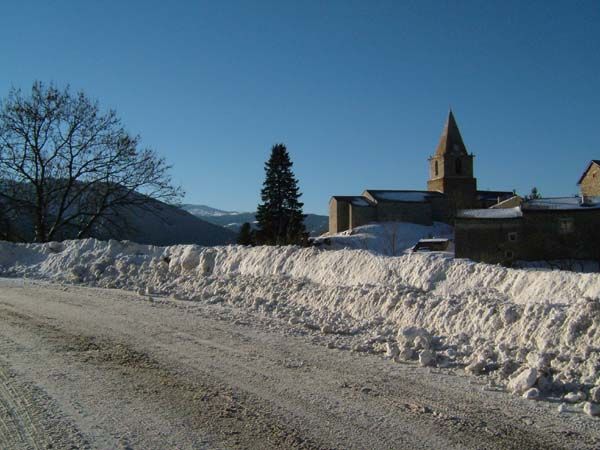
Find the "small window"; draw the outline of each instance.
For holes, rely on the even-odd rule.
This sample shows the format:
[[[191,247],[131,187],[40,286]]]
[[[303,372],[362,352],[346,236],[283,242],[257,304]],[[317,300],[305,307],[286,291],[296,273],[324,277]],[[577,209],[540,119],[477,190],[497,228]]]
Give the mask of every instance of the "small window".
[[[561,218],[558,223],[559,227],[559,233],[562,234],[568,234],[573,232],[574,230],[574,222],[572,218]]]
[[[512,242],[516,242],[518,239],[518,233],[516,232],[509,232],[507,236],[508,237],[508,241]]]
[[[506,250],[505,253],[505,257],[509,259],[511,259],[515,256],[514,255],[513,251],[509,250]]]
[[[461,159],[456,159],[455,162],[455,173],[457,174],[461,174],[462,172],[462,163]]]
[[[434,172],[435,170],[435,176],[438,176],[439,175],[439,171],[438,162],[436,159],[434,166],[435,166]]]

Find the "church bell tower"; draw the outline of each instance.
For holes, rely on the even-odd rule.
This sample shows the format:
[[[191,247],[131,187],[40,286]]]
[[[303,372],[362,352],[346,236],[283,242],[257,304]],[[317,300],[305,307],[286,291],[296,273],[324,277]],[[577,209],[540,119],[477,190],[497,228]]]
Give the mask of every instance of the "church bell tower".
[[[462,138],[452,111],[450,111],[438,145],[435,154],[429,158],[429,179],[427,185],[429,191],[436,191],[444,193],[448,196],[450,209],[453,215],[458,209],[477,208],[477,185],[476,180],[473,176],[473,154],[468,153]]]

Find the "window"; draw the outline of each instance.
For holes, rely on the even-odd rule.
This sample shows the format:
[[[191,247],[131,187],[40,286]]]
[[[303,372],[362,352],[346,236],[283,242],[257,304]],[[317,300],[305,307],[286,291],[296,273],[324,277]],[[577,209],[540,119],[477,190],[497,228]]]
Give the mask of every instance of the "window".
[[[439,171],[438,162],[436,159],[434,166],[435,177],[439,175]]]
[[[455,173],[457,174],[461,174],[462,170],[462,162],[460,159],[456,159],[455,162]]]
[[[510,250],[506,250],[505,253],[505,257],[509,259],[512,259],[514,257],[514,253]]]
[[[559,233],[562,234],[568,234],[573,232],[574,230],[574,222],[572,218],[562,218],[558,220],[559,229]]]
[[[507,236],[508,240],[508,241],[512,242],[516,242],[518,238],[518,233],[516,232],[509,232]]]

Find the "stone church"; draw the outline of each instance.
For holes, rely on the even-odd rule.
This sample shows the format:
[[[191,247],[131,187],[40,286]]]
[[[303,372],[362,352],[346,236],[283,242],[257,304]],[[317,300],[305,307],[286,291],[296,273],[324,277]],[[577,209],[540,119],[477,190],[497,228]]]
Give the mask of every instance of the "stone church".
[[[463,209],[486,208],[512,197],[514,192],[502,191],[477,191],[477,181],[474,176],[473,163],[474,154],[468,153],[452,111],[450,111],[435,153],[429,159],[429,177],[426,191],[404,190],[376,190],[368,189],[358,196],[332,196],[329,206],[329,233],[334,234],[373,222],[398,221],[429,225],[435,221],[453,223],[457,211]]]

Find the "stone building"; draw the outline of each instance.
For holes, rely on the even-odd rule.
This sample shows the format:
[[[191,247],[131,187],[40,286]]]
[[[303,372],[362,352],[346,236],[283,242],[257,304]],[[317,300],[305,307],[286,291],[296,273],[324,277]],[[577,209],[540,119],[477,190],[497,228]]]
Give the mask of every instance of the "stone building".
[[[600,261],[600,235],[597,231],[600,226],[600,161],[592,160],[578,181],[581,191],[581,197],[544,198],[527,200],[516,196],[489,209],[475,209],[459,211],[455,221],[455,256],[484,262],[509,264],[514,260],[533,261],[547,260],[583,259]]]
[[[473,161],[474,155],[468,153],[452,111],[450,111],[439,142],[434,155],[429,158],[429,177],[426,191],[404,190],[366,190],[359,196],[332,196],[329,205],[329,233],[333,234],[373,222],[397,221],[430,225],[435,221],[452,223],[458,210],[466,208],[486,208],[513,196],[513,192],[501,191],[477,191],[477,181],[474,175]]]
[[[455,223],[455,257],[464,258],[491,263],[509,264],[516,260],[529,261],[575,259],[583,259],[600,260],[600,236],[597,232],[600,226],[600,198],[596,197],[588,198],[587,203],[583,203],[579,197],[564,197],[526,200],[519,206],[512,208],[465,210],[458,213]]]
[[[581,176],[577,184],[580,186],[580,191],[582,196],[586,197],[587,196],[593,197],[594,196],[600,196],[600,160],[592,160],[588,165],[586,169]]]

